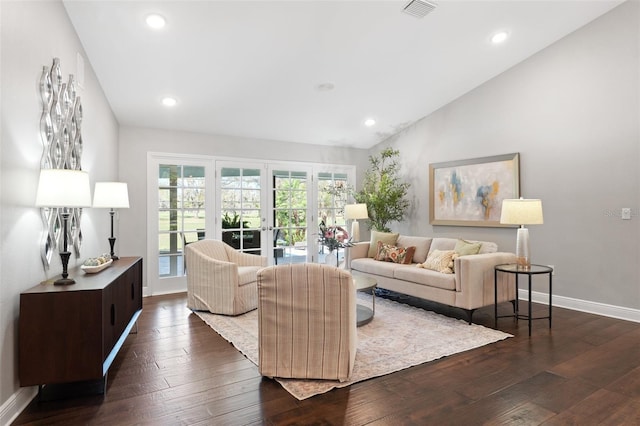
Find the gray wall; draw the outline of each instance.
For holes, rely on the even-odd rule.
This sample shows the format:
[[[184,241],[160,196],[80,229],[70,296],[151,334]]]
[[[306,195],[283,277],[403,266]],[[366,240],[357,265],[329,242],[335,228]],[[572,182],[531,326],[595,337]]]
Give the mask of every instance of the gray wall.
[[[639,107],[639,2],[626,3],[418,122],[413,126],[375,149],[390,145],[401,150],[404,175],[411,184],[412,209],[406,221],[396,227],[402,233],[472,238],[496,241],[502,250],[515,251],[515,229],[430,226],[429,221],[428,164],[433,163],[517,152],[521,154],[521,194],[526,198],[539,198],[543,200],[544,224],[530,227],[531,249],[534,263],[556,265],[554,293],[561,296],[636,309],[640,308],[639,243],[640,238],[639,179],[640,152]],[[621,207],[632,207],[633,220],[620,220]]]
[[[356,166],[360,175],[367,166],[367,152],[363,150],[256,139],[250,139],[227,136],[149,129],[121,126],[119,139],[120,143],[119,170],[120,179],[128,183],[131,208],[120,210],[120,230],[118,238],[119,253],[126,255],[139,255],[144,256],[147,252],[146,242],[147,218],[146,206],[147,188],[146,184],[147,172],[146,165],[148,152],[176,153],[264,160],[296,161],[314,163],[329,163]],[[356,176],[358,182],[362,176]]]
[[[5,424],[33,394],[35,388],[20,388],[17,376],[17,322],[19,311],[19,293],[42,281],[60,274],[62,269],[58,252],[54,253],[51,268],[45,271],[40,256],[40,243],[43,229],[39,210],[34,205],[43,146],[39,134],[39,125],[42,108],[38,88],[43,66],[50,66],[54,57],[61,58],[61,69],[66,81],[70,73],[76,75],[77,52],[86,56],[61,3],[57,1],[31,1],[15,2],[1,1],[0,5],[1,33],[1,117],[0,254],[0,424]],[[84,109],[82,132],[84,138],[83,169],[89,172],[92,185],[97,181],[116,179],[118,126],[107,101],[89,63],[85,60],[85,88],[78,90]],[[82,220],[84,242],[81,251],[81,259],[108,251],[109,215],[105,209],[85,209]],[[70,266],[77,264],[80,260],[71,255]]]

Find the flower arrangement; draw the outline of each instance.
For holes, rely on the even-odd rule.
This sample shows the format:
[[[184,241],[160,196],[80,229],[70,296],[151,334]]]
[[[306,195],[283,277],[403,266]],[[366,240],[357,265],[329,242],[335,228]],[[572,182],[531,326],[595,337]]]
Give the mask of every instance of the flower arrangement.
[[[320,233],[318,242],[326,247],[327,247],[330,252],[340,248],[349,247],[353,246],[353,245],[346,230],[340,226],[333,226],[327,227],[323,220],[319,226]]]

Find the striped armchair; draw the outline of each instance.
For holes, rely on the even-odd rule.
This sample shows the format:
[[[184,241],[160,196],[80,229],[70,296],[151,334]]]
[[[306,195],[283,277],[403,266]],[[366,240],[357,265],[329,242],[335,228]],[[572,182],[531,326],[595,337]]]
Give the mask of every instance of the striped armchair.
[[[266,257],[248,254],[237,251],[222,241],[207,239],[188,244],[185,248],[187,269],[187,290],[188,294],[187,305],[191,310],[206,310],[217,314],[238,315],[257,308],[257,287],[256,280],[258,270],[268,265]]]
[[[264,376],[285,378],[347,380],[352,372],[355,360],[357,340],[356,321],[356,289],[350,273],[332,266],[308,263],[266,267],[258,272],[259,357],[259,373]]]

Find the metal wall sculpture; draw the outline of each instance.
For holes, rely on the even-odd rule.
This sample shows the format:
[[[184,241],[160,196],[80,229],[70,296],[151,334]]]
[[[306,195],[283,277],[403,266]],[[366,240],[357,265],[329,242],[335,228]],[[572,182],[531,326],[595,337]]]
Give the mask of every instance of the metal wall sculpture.
[[[82,111],[81,100],[77,93],[73,75],[70,74],[67,83],[63,82],[59,58],[54,58],[50,69],[44,65],[39,87],[42,103],[42,114],[40,122],[40,130],[43,147],[43,154],[41,160],[41,169],[64,169],[81,170],[82,138],[81,133]],[[57,248],[62,236],[62,208],[42,208],[41,212],[44,228],[43,240],[41,246],[41,255],[45,268],[49,267],[53,252]],[[80,227],[82,209],[76,208],[70,211],[67,238],[72,243],[76,257],[79,257],[82,240],[82,233]]]

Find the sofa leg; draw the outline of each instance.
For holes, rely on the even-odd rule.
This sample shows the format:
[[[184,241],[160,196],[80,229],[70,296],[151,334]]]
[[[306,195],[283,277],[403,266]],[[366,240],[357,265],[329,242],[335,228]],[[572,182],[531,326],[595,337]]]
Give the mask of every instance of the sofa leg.
[[[517,312],[517,304],[516,306],[517,300],[512,300],[511,302],[513,307],[513,311],[515,315]]]
[[[472,318],[473,314],[475,311],[475,309],[470,309],[472,310],[466,310],[468,315],[468,320],[469,324],[472,324]]]

